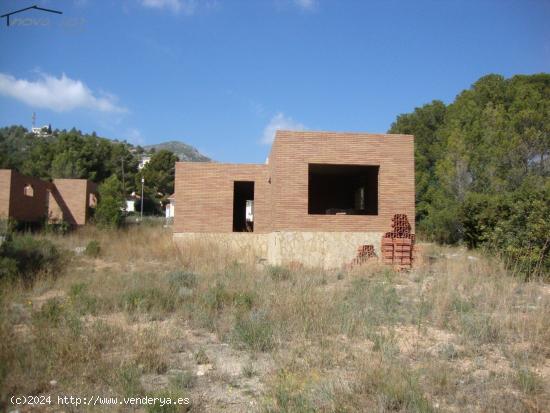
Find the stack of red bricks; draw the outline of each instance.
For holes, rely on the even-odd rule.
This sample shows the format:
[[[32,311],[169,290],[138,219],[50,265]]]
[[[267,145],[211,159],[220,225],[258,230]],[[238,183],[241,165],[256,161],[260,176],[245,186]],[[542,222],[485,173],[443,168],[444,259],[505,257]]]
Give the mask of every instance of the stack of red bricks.
[[[413,247],[415,240],[415,234],[411,233],[411,227],[406,214],[395,214],[392,220],[392,231],[384,234],[381,244],[382,254],[382,258],[384,263],[398,266],[402,268],[409,268],[412,266],[413,256]]]
[[[373,245],[363,245],[359,246],[357,251],[357,255],[354,259],[351,265],[360,265],[364,263],[368,260],[376,257],[376,254]]]

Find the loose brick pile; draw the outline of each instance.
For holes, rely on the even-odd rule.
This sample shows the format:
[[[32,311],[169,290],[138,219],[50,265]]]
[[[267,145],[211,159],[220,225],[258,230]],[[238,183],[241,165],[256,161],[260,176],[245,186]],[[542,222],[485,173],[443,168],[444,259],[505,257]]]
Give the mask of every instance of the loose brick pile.
[[[413,248],[415,240],[415,234],[411,233],[411,227],[406,214],[395,214],[392,220],[392,232],[386,232],[382,238],[381,245],[383,263],[395,265],[401,268],[409,268],[412,266],[413,258]]]
[[[362,245],[358,247],[356,259],[355,257],[350,266],[359,265],[360,265],[364,263],[368,260],[376,257],[376,254],[373,245]]]

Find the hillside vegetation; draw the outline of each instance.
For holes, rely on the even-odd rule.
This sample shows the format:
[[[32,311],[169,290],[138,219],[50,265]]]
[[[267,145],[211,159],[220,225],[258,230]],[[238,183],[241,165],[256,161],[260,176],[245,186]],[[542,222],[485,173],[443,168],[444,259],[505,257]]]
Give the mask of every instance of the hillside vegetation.
[[[194,148],[183,143],[171,142],[166,145],[161,144],[145,148],[134,146],[126,142],[115,141],[99,137],[95,133],[85,134],[75,129],[68,131],[54,130],[52,136],[43,137],[31,135],[23,126],[0,127],[0,168],[14,169],[24,174],[44,179],[63,178],[78,178],[89,179],[100,184],[104,183],[108,178],[117,180],[109,183],[120,189],[118,197],[122,206],[124,197],[135,191],[139,193],[141,188],[141,178],[145,177],[145,195],[144,208],[146,213],[162,212],[160,207],[174,191],[174,167],[179,155],[183,156],[182,160],[197,161],[210,161]],[[145,155],[151,155],[151,160],[142,170],[138,169],[139,160]]]
[[[416,167],[416,206],[418,226],[425,236],[438,242],[449,243],[463,242],[472,248],[482,246],[499,253],[514,270],[527,276],[549,273],[550,266],[550,73],[528,76],[516,76],[506,79],[498,75],[489,75],[478,80],[471,88],[460,93],[450,105],[435,101],[415,109],[412,113],[399,116],[388,132],[414,134],[416,139],[415,155]]]

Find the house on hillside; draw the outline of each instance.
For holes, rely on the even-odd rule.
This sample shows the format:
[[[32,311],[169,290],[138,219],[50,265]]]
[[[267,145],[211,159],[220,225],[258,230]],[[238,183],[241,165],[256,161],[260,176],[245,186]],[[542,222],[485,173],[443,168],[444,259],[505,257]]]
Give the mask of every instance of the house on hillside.
[[[36,223],[46,220],[53,223],[63,221],[73,225],[84,225],[89,220],[91,210],[97,205],[97,187],[95,183],[84,179],[55,179],[51,182],[21,174],[14,170],[0,169],[0,218],[6,219],[10,218],[21,222]]]
[[[188,240],[217,241],[226,248],[234,248],[274,264],[298,262],[308,266],[337,267],[353,259],[360,245],[370,244],[380,253],[382,235],[390,229],[392,218],[396,213],[408,216],[413,232],[415,211],[414,161],[414,137],[410,135],[324,132],[306,131],[278,131],[266,164],[233,164],[180,162],[176,163],[175,189],[176,199],[173,232],[176,243],[183,244]]]
[[[150,162],[151,158],[150,156],[142,156],[139,162],[138,166],[138,170],[141,170]]]

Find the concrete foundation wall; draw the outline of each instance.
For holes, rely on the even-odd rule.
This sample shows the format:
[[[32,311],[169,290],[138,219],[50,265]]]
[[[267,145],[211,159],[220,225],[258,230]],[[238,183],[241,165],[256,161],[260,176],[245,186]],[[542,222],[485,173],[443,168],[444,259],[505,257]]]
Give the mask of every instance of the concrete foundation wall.
[[[310,268],[323,268],[327,269],[338,268],[350,263],[357,256],[357,248],[361,245],[370,244],[374,246],[376,252],[380,257],[380,242],[383,232],[298,232],[282,231],[263,234],[253,233],[174,233],[174,241],[179,248],[185,248],[186,244],[192,242],[211,243],[244,259],[263,260],[272,265],[284,265],[292,263],[298,263]]]

